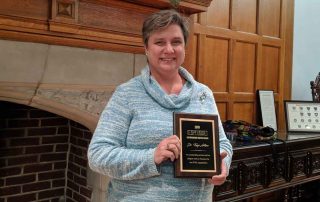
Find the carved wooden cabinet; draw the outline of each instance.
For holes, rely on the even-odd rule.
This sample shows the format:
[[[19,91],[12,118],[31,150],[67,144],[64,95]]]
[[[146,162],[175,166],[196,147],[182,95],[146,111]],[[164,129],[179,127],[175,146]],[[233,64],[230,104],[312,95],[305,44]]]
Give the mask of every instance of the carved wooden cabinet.
[[[255,143],[236,143],[234,146],[234,153],[233,160],[227,180],[223,185],[214,187],[213,201],[235,201],[254,197],[255,196],[282,190],[282,194],[273,200],[282,201],[290,201],[294,197],[301,197],[301,193],[294,188],[302,184],[320,179],[320,134],[314,136],[316,137],[302,138],[289,140],[288,135],[286,140],[279,140],[269,143],[265,142]],[[295,189],[295,193],[290,192]],[[266,200],[258,200],[261,201],[268,201]]]

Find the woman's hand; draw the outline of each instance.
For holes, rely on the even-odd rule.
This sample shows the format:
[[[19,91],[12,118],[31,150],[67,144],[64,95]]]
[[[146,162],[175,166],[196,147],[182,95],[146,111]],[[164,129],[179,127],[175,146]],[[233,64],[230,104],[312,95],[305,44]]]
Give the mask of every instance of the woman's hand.
[[[155,151],[154,156],[154,160],[156,164],[157,165],[158,165],[165,161],[169,159],[172,161],[173,161],[179,157],[181,148],[181,144],[179,138],[175,135],[173,135],[169,137],[162,140],[158,145]]]
[[[212,176],[212,178],[208,180],[209,182],[210,183],[214,185],[219,185],[223,184],[226,180],[227,174],[227,169],[224,159],[227,155],[227,152],[223,151],[224,152],[220,153],[221,161],[221,173],[220,175],[216,175]]]

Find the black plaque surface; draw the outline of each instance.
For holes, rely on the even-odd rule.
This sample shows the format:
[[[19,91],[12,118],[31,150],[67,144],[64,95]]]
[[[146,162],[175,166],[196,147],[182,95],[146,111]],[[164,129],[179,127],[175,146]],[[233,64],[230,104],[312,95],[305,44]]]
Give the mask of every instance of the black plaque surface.
[[[174,166],[175,172],[175,177],[190,177],[209,178],[221,172],[220,163],[219,141],[218,122],[218,115],[198,114],[184,113],[180,113],[174,112],[174,132],[179,138],[181,142],[181,150],[179,158],[175,162]]]

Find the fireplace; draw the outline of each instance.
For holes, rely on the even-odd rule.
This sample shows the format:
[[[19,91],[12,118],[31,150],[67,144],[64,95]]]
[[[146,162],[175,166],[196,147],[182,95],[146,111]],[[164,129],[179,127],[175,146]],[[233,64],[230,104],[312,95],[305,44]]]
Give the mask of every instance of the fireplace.
[[[0,80],[0,185],[0,201],[89,201],[96,202],[105,201],[105,193],[107,186],[108,178],[91,171],[87,164],[87,148],[100,114],[116,86],[137,75],[146,63],[145,55],[139,54],[116,52],[52,45],[37,43],[0,40],[0,65],[1,69]]]

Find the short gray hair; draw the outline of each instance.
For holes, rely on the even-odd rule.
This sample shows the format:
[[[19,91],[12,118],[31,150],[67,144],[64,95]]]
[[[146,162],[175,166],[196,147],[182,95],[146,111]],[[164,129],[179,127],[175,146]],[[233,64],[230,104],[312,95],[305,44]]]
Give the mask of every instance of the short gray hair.
[[[155,31],[163,29],[169,26],[169,25],[176,24],[181,28],[183,35],[185,44],[187,43],[189,32],[188,27],[189,29],[189,22],[187,18],[183,16],[180,15],[177,11],[173,10],[161,10],[161,11],[154,13],[147,18],[144,22],[143,24],[142,31],[143,42],[145,46],[147,46],[150,35]]]

